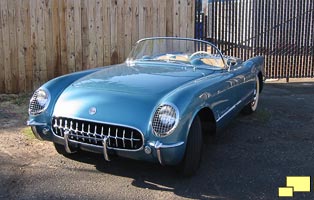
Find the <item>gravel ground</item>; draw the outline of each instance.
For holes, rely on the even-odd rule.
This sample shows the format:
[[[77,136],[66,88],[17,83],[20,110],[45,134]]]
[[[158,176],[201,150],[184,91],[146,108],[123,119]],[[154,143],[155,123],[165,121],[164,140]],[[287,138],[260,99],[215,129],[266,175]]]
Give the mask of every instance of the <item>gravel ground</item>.
[[[275,83],[267,83],[261,96],[261,101],[257,112],[249,116],[240,115],[223,131],[218,134],[214,143],[207,146],[204,151],[203,160],[200,170],[196,175],[190,178],[182,178],[171,169],[154,164],[117,158],[108,163],[104,161],[102,155],[87,153],[82,153],[78,156],[74,155],[67,158],[57,154],[51,143],[37,140],[33,138],[25,124],[27,117],[27,106],[30,95],[0,95],[0,134],[2,139],[0,145],[0,199],[127,199],[253,199],[277,199],[278,187],[285,186],[285,176],[314,176],[314,83],[291,83],[287,84]],[[311,193],[295,193],[294,199],[314,199],[314,189],[312,184]]]

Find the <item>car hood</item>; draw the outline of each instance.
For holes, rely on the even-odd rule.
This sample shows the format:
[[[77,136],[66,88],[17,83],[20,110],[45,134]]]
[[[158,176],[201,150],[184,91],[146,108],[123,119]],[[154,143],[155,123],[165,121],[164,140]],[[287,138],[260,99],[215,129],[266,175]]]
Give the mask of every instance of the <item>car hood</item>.
[[[73,83],[71,87],[86,88],[109,91],[115,91],[125,93],[130,93],[142,95],[163,94],[167,93],[173,89],[178,87],[190,81],[212,73],[213,71],[207,69],[197,70],[190,66],[186,67],[175,64],[171,65],[167,64],[156,64],[152,63],[138,64],[131,65],[126,63],[105,68],[99,71],[82,78]]]
[[[204,76],[203,70],[195,70],[182,67],[171,67],[164,66],[160,67],[156,66],[151,66],[147,67],[140,65],[130,66],[123,64],[107,68],[82,78],[78,80],[64,90],[56,102],[53,116],[59,116],[96,121],[114,124],[120,124],[135,127],[145,133],[149,128],[149,122],[156,108],[159,104],[161,100],[167,93],[188,82]],[[90,114],[90,108],[96,109],[96,113]]]

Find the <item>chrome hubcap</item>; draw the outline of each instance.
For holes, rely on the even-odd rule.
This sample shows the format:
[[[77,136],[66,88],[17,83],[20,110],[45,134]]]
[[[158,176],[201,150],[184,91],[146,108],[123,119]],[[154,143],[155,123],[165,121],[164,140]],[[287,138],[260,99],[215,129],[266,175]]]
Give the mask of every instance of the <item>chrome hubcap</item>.
[[[251,107],[253,111],[255,111],[257,107],[259,96],[259,80],[257,77],[256,81],[256,85],[254,91],[253,90],[254,96],[252,104],[251,102]]]

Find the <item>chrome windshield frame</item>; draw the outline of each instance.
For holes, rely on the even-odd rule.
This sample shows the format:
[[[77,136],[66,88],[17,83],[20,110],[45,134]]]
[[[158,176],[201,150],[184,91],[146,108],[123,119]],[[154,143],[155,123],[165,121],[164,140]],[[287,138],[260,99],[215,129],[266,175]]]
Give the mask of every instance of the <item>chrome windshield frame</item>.
[[[161,39],[168,40],[177,40],[192,41],[196,42],[203,43],[210,46],[216,50],[223,62],[224,68],[225,69],[229,69],[229,66],[228,66],[224,57],[222,53],[218,47],[214,44],[210,42],[198,39],[191,38],[177,37],[147,37],[149,38],[144,38],[137,41],[134,45],[132,49],[127,58],[126,62],[127,62],[131,61],[129,59],[134,52],[136,48],[135,47],[140,43],[144,41],[153,40],[163,40]]]

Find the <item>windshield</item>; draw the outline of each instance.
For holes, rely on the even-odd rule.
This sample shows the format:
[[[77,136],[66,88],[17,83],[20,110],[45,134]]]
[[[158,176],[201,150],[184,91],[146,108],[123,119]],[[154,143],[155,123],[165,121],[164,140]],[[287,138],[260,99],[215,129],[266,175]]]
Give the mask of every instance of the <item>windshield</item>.
[[[163,38],[149,38],[138,41],[127,59],[127,62],[140,61],[164,62],[173,63],[184,63],[190,65],[196,66],[203,67],[225,68],[225,63],[221,53],[216,46],[210,43],[203,41],[194,39],[182,38],[173,38],[165,37]]]

